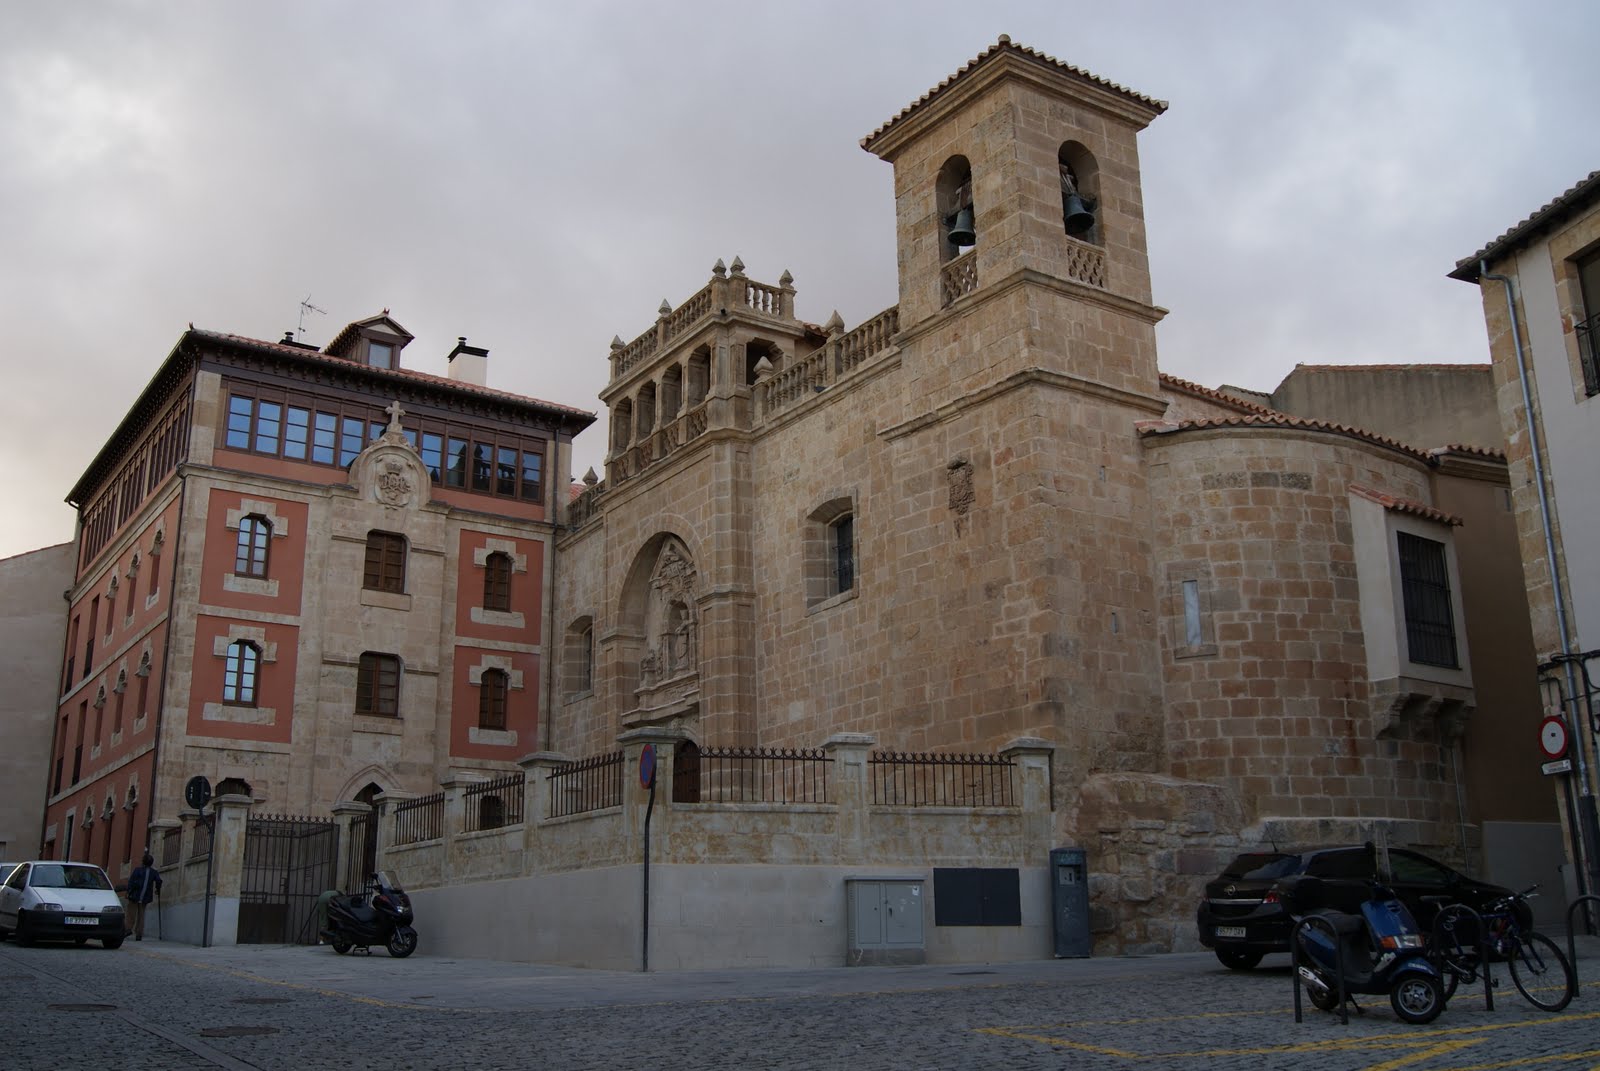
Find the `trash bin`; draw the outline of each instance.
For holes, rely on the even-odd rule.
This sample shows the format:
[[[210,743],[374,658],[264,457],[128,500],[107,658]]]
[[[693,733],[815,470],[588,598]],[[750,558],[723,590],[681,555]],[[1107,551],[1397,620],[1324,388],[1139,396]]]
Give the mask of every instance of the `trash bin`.
[[[1053,917],[1054,955],[1058,958],[1085,958],[1091,955],[1091,942],[1085,850],[1080,848],[1057,848],[1050,851],[1050,865]]]

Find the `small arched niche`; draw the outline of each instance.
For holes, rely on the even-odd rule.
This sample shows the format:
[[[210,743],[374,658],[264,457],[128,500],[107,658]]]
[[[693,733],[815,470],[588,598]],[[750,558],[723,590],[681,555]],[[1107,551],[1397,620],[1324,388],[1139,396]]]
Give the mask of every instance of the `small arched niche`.
[[[936,199],[937,221],[940,236],[941,262],[948,262],[976,244],[976,219],[972,188],[972,174],[970,164],[965,156],[957,155],[948,159],[941,168],[936,185]],[[967,228],[967,234],[957,228]]]
[[[632,429],[633,407],[631,399],[624,398],[617,401],[613,406],[612,415],[613,447],[618,450],[626,447],[632,440]]]
[[[1079,240],[1103,245],[1101,220],[1099,170],[1093,155],[1078,141],[1066,141],[1058,149],[1058,166],[1061,190],[1063,228],[1066,234]]]

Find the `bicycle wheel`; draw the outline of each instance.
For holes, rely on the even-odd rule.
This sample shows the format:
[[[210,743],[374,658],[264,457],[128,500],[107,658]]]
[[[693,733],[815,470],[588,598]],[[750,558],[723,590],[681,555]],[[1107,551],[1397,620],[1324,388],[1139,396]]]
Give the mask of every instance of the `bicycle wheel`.
[[[1532,932],[1521,936],[1519,945],[1509,959],[1510,972],[1517,989],[1534,1006],[1547,1011],[1559,1011],[1569,1004],[1575,994],[1575,981],[1570,964],[1553,941],[1541,934]]]

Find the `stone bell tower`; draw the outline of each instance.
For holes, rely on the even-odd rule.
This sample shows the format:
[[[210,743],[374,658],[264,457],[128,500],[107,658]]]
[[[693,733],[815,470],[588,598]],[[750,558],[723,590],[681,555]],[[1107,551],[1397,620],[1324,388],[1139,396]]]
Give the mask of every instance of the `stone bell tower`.
[[[898,595],[910,614],[900,649],[949,667],[958,695],[979,695],[973,717],[957,709],[935,722],[967,725],[960,737],[931,744],[995,746],[1010,734],[1040,735],[1057,743],[1058,801],[1067,814],[1083,777],[1102,769],[1157,771],[1161,752],[1161,686],[1147,483],[1135,424],[1161,415],[1153,327],[1165,311],[1152,305],[1135,137],[1166,105],[1000,37],[998,42],[861,142],[895,169],[903,387],[903,418],[880,433],[891,446],[901,487],[949,484],[948,501],[937,491],[928,509],[897,518],[899,540],[915,546],[923,529],[946,532],[957,561],[935,597],[913,578]]]

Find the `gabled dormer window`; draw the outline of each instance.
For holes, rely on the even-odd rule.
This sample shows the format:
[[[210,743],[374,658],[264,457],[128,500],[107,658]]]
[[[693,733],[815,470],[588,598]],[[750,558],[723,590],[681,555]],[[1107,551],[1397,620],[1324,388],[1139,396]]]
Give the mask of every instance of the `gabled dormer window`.
[[[393,367],[394,353],[394,348],[392,344],[371,339],[367,344],[368,364],[373,367],[388,369]]]

